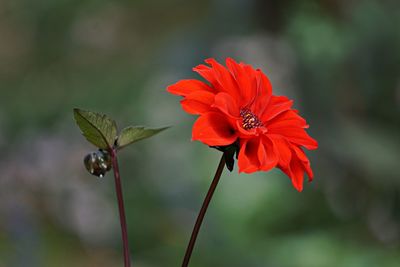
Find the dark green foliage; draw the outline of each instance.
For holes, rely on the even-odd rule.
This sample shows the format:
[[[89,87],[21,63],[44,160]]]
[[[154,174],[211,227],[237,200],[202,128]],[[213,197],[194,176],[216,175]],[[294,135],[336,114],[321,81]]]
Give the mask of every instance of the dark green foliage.
[[[89,111],[82,110],[75,108],[73,111],[75,120],[80,129],[87,140],[98,148],[107,150],[112,148],[114,144],[117,134],[117,127],[115,121],[111,119],[105,115]]]
[[[150,137],[163,131],[169,128],[170,127],[156,128],[157,129],[146,128],[142,126],[130,126],[125,128],[124,128],[119,135],[116,142],[118,149],[120,149],[133,143]]]

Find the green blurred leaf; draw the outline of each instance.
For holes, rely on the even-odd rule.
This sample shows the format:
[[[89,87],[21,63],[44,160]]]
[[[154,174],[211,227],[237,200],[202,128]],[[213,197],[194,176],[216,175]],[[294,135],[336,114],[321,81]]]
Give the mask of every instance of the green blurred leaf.
[[[103,149],[109,149],[113,147],[114,142],[117,135],[117,129],[115,121],[103,114],[83,110],[75,108],[73,111],[75,120],[80,129],[81,129],[82,133],[88,141],[97,147]]]
[[[169,128],[169,127],[158,128],[154,129],[149,128],[145,128],[141,126],[130,126],[125,128],[121,131],[121,132],[117,140],[117,144],[118,148],[122,148],[140,140],[148,138],[165,130]]]

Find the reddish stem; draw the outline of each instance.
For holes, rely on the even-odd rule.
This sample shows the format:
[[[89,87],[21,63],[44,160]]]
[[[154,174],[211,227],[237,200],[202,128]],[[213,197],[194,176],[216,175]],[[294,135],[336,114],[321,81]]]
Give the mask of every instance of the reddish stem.
[[[195,243],[206,212],[211,200],[219,181],[225,165],[225,158],[223,154],[222,156],[217,169],[213,180],[211,184],[207,194],[203,202],[201,209],[199,213],[194,227],[191,236],[185,255],[182,265],[182,267],[187,267],[189,263]]]
[[[129,250],[128,237],[126,219],[124,205],[122,189],[121,180],[120,176],[118,163],[117,158],[116,151],[112,150],[110,154],[111,154],[112,161],[112,165],[114,173],[116,193],[118,201],[119,212],[121,229],[122,233],[123,247],[124,261],[124,265],[125,267],[129,267],[131,266],[130,259],[130,254]]]

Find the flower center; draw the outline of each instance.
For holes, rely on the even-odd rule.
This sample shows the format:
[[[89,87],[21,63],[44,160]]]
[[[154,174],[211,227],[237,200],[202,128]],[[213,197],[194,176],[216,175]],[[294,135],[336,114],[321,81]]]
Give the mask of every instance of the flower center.
[[[257,128],[263,126],[263,124],[255,114],[251,112],[248,108],[244,108],[240,110],[240,115],[242,118],[242,127],[247,130],[252,130],[250,129]]]

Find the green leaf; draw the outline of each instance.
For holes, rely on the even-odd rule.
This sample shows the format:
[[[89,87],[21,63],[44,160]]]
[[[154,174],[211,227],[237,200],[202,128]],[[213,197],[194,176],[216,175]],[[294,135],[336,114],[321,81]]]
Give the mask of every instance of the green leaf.
[[[103,114],[83,110],[75,108],[73,111],[75,120],[80,129],[81,129],[82,133],[88,141],[97,147],[103,149],[110,149],[113,147],[115,139],[117,135],[117,129],[115,121]]]
[[[148,138],[165,130],[170,127],[156,128],[157,129],[145,128],[141,126],[131,126],[124,128],[121,132],[117,140],[117,144],[118,148],[122,148],[135,142]]]

